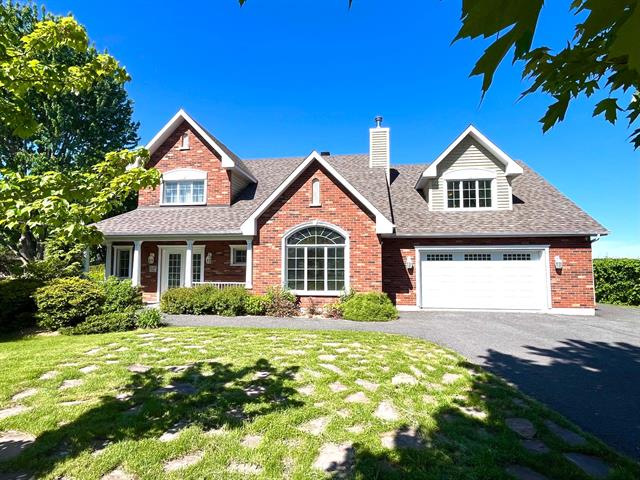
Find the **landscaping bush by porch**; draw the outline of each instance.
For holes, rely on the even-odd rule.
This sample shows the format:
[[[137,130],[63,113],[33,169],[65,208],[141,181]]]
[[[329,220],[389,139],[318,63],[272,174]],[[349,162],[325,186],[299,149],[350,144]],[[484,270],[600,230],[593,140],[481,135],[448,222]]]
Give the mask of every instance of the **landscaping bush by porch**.
[[[398,318],[398,313],[396,308],[385,293],[373,292],[367,293],[356,293],[349,296],[339,307],[344,319],[358,321],[386,321]]]
[[[640,259],[622,259],[607,258],[603,259],[593,259],[596,300],[603,303],[626,305],[640,305]]]
[[[9,279],[0,281],[0,332],[7,332],[35,326],[35,320],[36,304],[32,297],[34,293],[42,284],[39,280],[31,279]]]
[[[127,279],[121,280],[115,277],[109,277],[106,281],[99,282],[104,291],[105,297],[103,308],[103,313],[121,312],[125,310],[136,310],[143,307],[141,288],[133,286],[131,281]]]
[[[135,312],[129,310],[122,312],[113,312],[90,316],[80,324],[72,327],[65,327],[60,329],[60,333],[68,335],[76,335],[93,334],[128,331],[134,329],[136,325],[136,321]]]
[[[208,314],[228,316],[233,316],[245,314],[245,306],[249,297],[249,293],[242,287],[230,287],[221,289],[214,286],[204,285],[191,288],[178,288],[170,289],[162,295],[160,305],[163,312],[171,314]]]
[[[55,279],[45,286],[38,289],[34,296],[38,310],[37,315],[38,323],[41,327],[52,330],[56,330],[63,327],[72,327],[82,322],[88,317],[102,313],[102,309],[105,299],[105,292],[101,286],[89,280],[76,277]]]

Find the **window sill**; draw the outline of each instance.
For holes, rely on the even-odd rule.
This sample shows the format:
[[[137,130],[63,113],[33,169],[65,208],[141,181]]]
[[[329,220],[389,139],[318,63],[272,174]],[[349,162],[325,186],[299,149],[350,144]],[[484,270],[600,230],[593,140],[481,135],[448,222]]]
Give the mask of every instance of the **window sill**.
[[[190,150],[190,147],[179,147],[178,150],[181,151],[185,151]]]
[[[341,291],[313,291],[293,290],[289,290],[294,294],[300,296],[307,296],[330,297],[338,297],[340,296],[345,292]]]
[[[493,211],[498,210],[498,208],[492,207],[462,207],[458,208],[452,207],[445,207],[442,211],[458,212],[463,211],[467,212],[480,211]]]
[[[208,204],[205,202],[202,202],[198,203],[160,203],[160,206],[163,207],[184,206],[205,206]]]
[[[309,207],[313,208],[317,208],[322,207],[322,204],[315,204],[311,203],[310,205],[309,203]]]
[[[245,268],[247,264],[245,263],[230,263],[230,266],[245,266]]]

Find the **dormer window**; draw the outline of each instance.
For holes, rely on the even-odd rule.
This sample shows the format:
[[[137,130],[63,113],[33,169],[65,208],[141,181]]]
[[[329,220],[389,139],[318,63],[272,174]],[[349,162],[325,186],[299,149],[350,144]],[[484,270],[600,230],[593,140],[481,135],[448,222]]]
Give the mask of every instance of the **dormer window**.
[[[180,150],[187,150],[190,148],[189,143],[189,134],[188,132],[184,132],[181,137]]]
[[[452,209],[456,209],[461,208],[465,209],[484,208],[492,208],[492,180],[488,179],[477,180],[468,179],[470,180],[449,180],[446,182],[447,186],[447,208]]]

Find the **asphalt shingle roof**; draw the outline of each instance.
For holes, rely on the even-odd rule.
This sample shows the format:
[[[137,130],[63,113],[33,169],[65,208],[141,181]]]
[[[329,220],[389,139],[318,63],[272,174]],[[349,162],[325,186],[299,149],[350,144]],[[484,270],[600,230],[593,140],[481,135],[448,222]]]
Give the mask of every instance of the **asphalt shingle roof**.
[[[355,154],[324,157],[354,188],[364,196],[386,217],[395,223],[398,235],[441,235],[482,234],[486,235],[523,234],[566,234],[575,235],[606,234],[607,230],[536,173],[520,161],[525,173],[513,180],[513,194],[516,200],[511,211],[459,212],[430,212],[427,203],[415,189],[415,183],[427,165],[419,164],[391,166],[391,186],[387,187],[384,170],[370,169],[368,165],[368,154]],[[231,206],[179,207],[142,207],[130,212],[101,221],[96,226],[107,236],[182,235],[199,235],[240,233],[240,226],[292,172],[306,157],[283,158],[247,160],[239,164],[258,179],[258,183],[250,185],[242,192]]]

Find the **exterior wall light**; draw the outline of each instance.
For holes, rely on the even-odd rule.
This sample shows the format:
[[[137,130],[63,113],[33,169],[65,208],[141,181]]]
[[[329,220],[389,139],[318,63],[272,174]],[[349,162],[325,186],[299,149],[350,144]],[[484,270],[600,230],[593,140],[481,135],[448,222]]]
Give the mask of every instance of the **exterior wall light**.
[[[560,256],[556,255],[554,259],[555,268],[558,270],[562,270],[563,268],[563,261]]]
[[[147,259],[147,261],[149,265],[153,265],[155,261],[155,253],[151,252],[153,253],[150,253]]]
[[[408,270],[412,270],[414,266],[413,259],[413,257],[412,256],[409,256],[405,257],[405,263],[406,267]]]
[[[210,252],[208,252],[205,259],[206,264],[210,265],[212,262],[212,253]]]

